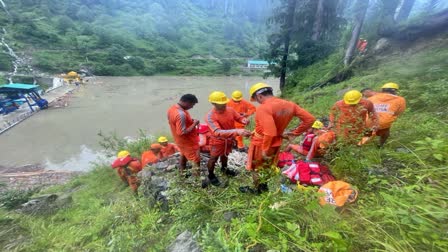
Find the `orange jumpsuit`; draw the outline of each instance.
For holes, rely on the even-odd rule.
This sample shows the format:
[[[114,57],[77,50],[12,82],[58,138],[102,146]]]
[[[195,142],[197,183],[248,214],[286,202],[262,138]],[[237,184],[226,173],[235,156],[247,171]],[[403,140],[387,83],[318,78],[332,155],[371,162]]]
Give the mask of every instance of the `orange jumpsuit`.
[[[179,149],[180,153],[184,156],[189,160],[196,163],[200,161],[199,151],[198,136],[197,130],[196,128],[190,132],[187,132],[187,129],[194,123],[188,111],[183,109],[180,105],[176,104],[169,108],[168,113],[167,111],[168,121],[170,126],[171,132],[176,144]]]
[[[227,106],[232,108],[238,113],[246,118],[255,113],[256,109],[256,107],[251,103],[243,99],[241,101],[237,102],[236,102],[232,99],[228,102]],[[243,136],[236,136],[235,139],[237,142],[237,147],[241,149],[242,148],[244,148]],[[235,128],[241,129],[245,129],[245,125],[240,123],[236,121],[235,124]]]
[[[117,172],[120,178],[126,183],[127,183],[134,192],[137,192],[139,184],[139,181],[137,177],[137,173],[141,171],[142,167],[140,163],[141,162],[136,159],[129,156],[128,156],[124,158],[118,158],[113,162],[112,167],[112,168],[117,169]]]
[[[223,111],[218,111],[214,108],[209,111],[205,117],[205,121],[212,132],[210,138],[210,148],[211,146],[210,155],[213,157],[227,155],[231,152],[233,144],[233,140],[238,134],[239,129],[235,129],[235,122],[238,122],[242,124],[246,122],[245,118],[239,114],[233,109],[228,107]]]
[[[282,136],[287,126],[294,117],[298,117],[302,122],[291,133],[298,136],[311,127],[315,120],[315,117],[305,110],[296,104],[292,102],[275,97],[272,97],[267,99],[257,108],[255,116],[255,131],[252,137],[248,152],[248,161],[246,167],[249,170],[257,170],[264,165],[270,166],[277,163],[278,153],[283,140]],[[268,163],[263,162],[263,153],[269,156],[273,156],[272,160]]]
[[[388,132],[393,123],[397,118],[400,115],[405,111],[406,107],[406,102],[403,97],[387,93],[378,93],[373,96],[367,99],[373,103],[375,111],[378,117],[379,125],[376,135],[380,136],[384,133]]]
[[[347,140],[351,142],[358,142],[361,138],[367,129],[367,120],[370,118],[372,121],[373,126],[377,124],[377,117],[373,105],[370,101],[365,99],[361,99],[359,103],[354,105],[346,104],[343,100],[337,101],[331,109],[329,118],[331,123],[335,128],[335,132],[337,137]]]
[[[162,149],[160,151],[160,156],[161,158],[165,158],[170,156],[174,154],[179,151],[178,147],[175,144],[169,143],[168,142],[167,146],[162,146]]]
[[[160,159],[160,152],[158,155],[154,154],[154,152],[150,150],[142,153],[141,159],[142,167],[144,167],[148,164],[152,164],[157,163]]]

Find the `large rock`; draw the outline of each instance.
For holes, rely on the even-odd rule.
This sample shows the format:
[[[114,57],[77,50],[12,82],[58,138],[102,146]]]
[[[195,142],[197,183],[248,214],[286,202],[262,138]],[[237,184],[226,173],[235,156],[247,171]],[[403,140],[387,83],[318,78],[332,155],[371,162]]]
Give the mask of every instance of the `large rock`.
[[[379,53],[385,50],[391,46],[391,43],[389,39],[385,38],[382,38],[378,40],[374,48],[374,52],[377,53]]]
[[[167,249],[167,251],[172,252],[199,252],[201,251],[191,232],[187,231],[185,231],[179,235],[175,240]]]
[[[37,215],[46,214],[50,214],[54,213],[60,209],[68,207],[72,202],[73,200],[71,195],[67,194],[57,195],[59,194],[46,194],[48,195],[43,195],[33,198],[27,202],[23,204],[18,211],[27,214]]]

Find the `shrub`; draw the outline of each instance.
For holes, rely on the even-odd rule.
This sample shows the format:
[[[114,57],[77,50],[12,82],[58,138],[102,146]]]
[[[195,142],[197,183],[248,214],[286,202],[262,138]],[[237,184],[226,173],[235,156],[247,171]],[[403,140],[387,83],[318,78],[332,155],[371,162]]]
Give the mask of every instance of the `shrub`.
[[[6,191],[1,193],[0,196],[0,206],[5,208],[9,210],[14,209],[21,205],[22,204],[27,202],[35,192],[35,190],[8,190]]]

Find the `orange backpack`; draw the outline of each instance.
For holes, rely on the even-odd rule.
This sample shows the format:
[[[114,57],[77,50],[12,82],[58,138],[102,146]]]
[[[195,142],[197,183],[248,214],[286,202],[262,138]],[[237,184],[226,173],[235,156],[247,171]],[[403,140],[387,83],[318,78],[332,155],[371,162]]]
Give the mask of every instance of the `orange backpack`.
[[[346,203],[350,203],[354,202],[357,198],[358,194],[357,190],[353,189],[351,185],[343,181],[331,181],[321,186],[318,192],[324,193],[324,196],[320,197],[320,204],[322,205],[329,204],[337,206],[342,206]]]

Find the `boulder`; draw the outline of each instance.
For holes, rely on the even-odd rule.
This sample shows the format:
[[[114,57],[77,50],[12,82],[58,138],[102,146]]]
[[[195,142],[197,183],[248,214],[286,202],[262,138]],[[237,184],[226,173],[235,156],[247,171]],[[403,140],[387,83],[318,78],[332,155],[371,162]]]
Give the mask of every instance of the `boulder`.
[[[391,43],[389,39],[385,38],[382,38],[378,40],[374,48],[374,52],[377,53],[379,53],[385,50],[391,46]]]
[[[185,231],[179,235],[175,240],[167,249],[167,251],[172,252],[199,252],[201,251],[191,232],[187,231]]]
[[[72,196],[68,194],[60,194],[62,195],[54,194],[48,194],[46,195],[42,195],[31,199],[27,202],[21,205],[21,207],[18,211],[25,214],[37,215],[50,214],[54,213],[60,209],[68,207],[73,201]]]

